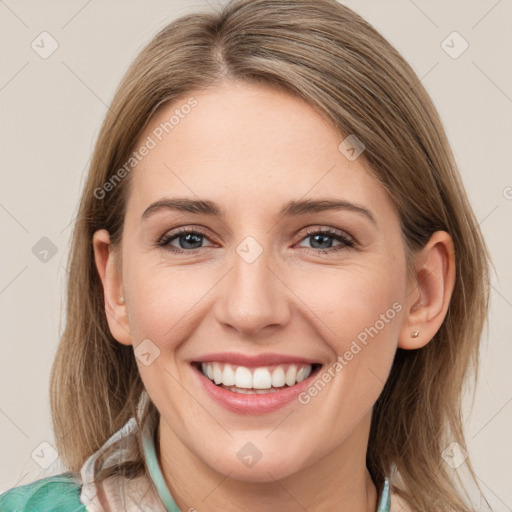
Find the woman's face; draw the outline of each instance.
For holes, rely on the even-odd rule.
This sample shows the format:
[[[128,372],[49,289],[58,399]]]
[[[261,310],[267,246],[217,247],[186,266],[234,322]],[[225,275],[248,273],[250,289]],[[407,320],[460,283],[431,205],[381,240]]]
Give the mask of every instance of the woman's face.
[[[161,414],[161,451],[191,457],[199,467],[207,467],[240,480],[269,481],[304,469],[325,457],[343,453],[347,463],[364,462],[372,407],[383,387],[391,367],[402,325],[408,288],[405,254],[397,211],[381,186],[368,174],[361,159],[347,147],[338,148],[343,140],[313,108],[298,98],[263,86],[224,83],[221,87],[191,94],[156,113],[136,147],[148,146],[132,172],[121,249],[120,294],[125,294],[127,318],[120,315],[113,330],[120,343],[133,344],[144,385]],[[216,384],[201,372],[201,361],[218,383],[237,384],[237,390]]]

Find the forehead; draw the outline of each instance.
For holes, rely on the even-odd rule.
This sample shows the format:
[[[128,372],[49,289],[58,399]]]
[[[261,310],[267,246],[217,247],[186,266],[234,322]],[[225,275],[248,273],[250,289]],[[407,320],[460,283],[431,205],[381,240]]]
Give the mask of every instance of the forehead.
[[[391,207],[383,189],[368,173],[361,159],[349,160],[338,148],[344,138],[311,106],[300,98],[266,86],[241,83],[225,83],[218,87],[202,91],[195,91],[163,107],[149,122],[136,147],[151,146],[132,172],[132,183],[129,205],[140,211],[150,203],[164,196],[195,196],[250,209],[259,210],[264,206],[272,207],[273,202],[280,206],[287,200],[305,197],[339,197],[371,203],[389,203],[381,206]]]

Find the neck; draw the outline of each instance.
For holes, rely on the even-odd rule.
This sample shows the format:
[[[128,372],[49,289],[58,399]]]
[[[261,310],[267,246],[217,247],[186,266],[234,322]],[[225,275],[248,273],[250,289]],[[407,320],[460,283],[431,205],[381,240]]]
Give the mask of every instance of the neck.
[[[180,510],[219,510],[232,511],[247,510],[247,504],[251,503],[251,511],[265,511],[296,512],[296,510],[350,512],[376,512],[378,498],[377,491],[366,468],[365,460],[371,416],[367,416],[349,438],[310,465],[285,477],[277,479],[273,478],[270,470],[265,481],[246,481],[236,480],[214,470],[187,448],[168,426],[164,420],[160,417],[157,439],[156,450],[160,466],[167,485]]]

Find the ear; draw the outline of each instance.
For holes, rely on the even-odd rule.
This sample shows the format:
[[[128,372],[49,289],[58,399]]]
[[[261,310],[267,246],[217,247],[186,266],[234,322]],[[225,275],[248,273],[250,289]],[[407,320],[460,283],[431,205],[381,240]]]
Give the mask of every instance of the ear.
[[[398,347],[411,350],[423,347],[431,340],[442,325],[448,309],[455,282],[455,258],[454,245],[451,237],[447,232],[439,231],[433,234],[425,247],[414,255],[414,272],[409,277],[408,293],[404,310],[406,314],[399,336]]]
[[[109,234],[107,230],[103,229],[96,232],[93,237],[93,246],[96,266],[103,286],[106,316],[112,336],[119,342],[125,345],[131,345],[132,342],[125,300],[118,254],[111,245]]]

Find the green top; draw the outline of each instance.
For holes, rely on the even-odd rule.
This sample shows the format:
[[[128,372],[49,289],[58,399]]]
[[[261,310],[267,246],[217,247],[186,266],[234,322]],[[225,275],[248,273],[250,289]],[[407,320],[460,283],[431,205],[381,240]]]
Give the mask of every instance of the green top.
[[[80,501],[81,481],[68,472],[53,476],[47,477],[28,484],[12,488],[0,496],[0,512],[72,512],[87,511],[86,507]],[[168,512],[181,512],[171,495],[160,468],[155,450],[153,435],[143,433],[142,437],[145,460],[149,471],[150,477],[154,484],[161,500]],[[389,512],[390,506],[389,482],[386,477],[383,490],[381,495],[377,512]]]
[[[12,488],[0,496],[0,510],[3,512],[70,512],[87,511],[86,507],[80,502],[79,498],[81,482],[75,478],[71,473],[62,473],[62,474],[41,479],[32,483]]]

